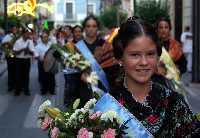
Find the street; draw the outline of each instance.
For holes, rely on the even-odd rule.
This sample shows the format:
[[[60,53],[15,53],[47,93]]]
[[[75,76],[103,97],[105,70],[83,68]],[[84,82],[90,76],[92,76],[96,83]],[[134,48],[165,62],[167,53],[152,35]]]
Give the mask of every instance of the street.
[[[7,72],[4,72],[0,77],[0,132],[1,138],[47,138],[47,132],[43,132],[42,130],[37,127],[37,113],[39,105],[45,101],[46,99],[50,99],[51,100],[53,105],[58,107],[61,108],[63,104],[64,79],[62,73],[58,73],[56,76],[56,83],[57,81],[56,90],[56,95],[54,96],[49,95],[43,96],[40,95],[40,91],[39,86],[37,75],[37,63],[33,63],[31,68],[30,79],[30,84],[31,96],[25,96],[22,92],[20,96],[12,96],[15,95],[11,92],[7,92]],[[190,84],[190,86],[194,86],[192,87],[186,87],[187,91],[188,91],[187,96],[187,98],[194,112],[200,112],[200,93],[198,93],[199,87],[200,89],[199,85]]]
[[[33,62],[30,75],[30,86],[31,96],[25,96],[22,92],[20,96],[14,96],[13,92],[7,92],[7,72],[3,73],[1,77],[0,78],[0,132],[1,138],[36,138],[40,137],[44,138],[47,137],[47,132],[44,132],[37,127],[37,113],[39,105],[45,101],[46,99],[50,99],[52,102],[53,106],[57,106],[58,107],[62,106],[63,100],[63,91],[64,81],[63,74],[61,73],[57,74],[56,77],[57,84],[56,89],[56,93],[58,93],[54,96],[49,95],[43,96],[40,95],[40,91],[39,86],[37,75],[37,64]]]

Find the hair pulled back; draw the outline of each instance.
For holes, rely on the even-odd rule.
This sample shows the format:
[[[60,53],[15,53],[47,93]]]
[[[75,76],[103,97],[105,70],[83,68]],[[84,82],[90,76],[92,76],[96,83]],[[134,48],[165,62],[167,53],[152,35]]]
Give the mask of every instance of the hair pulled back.
[[[133,16],[134,17],[129,17],[125,23],[121,24],[120,28],[116,37],[114,38],[113,43],[113,49],[114,55],[116,59],[120,59],[123,55],[123,53],[125,49],[131,41],[143,35],[148,37],[152,39],[155,44],[156,44],[157,50],[158,55],[160,56],[161,52],[161,47],[160,49],[158,38],[155,29],[150,25],[141,20],[140,19]]]

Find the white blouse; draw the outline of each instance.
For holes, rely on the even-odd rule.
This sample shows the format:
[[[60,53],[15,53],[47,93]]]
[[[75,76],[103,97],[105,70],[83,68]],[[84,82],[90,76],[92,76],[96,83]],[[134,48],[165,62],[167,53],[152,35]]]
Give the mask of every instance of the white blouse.
[[[23,50],[21,49],[28,48],[32,53],[33,51],[34,55],[32,55],[29,53],[25,53],[25,51],[23,51],[15,56],[18,58],[31,58],[32,56],[36,56],[37,54],[35,50],[35,48],[32,40],[29,39],[25,41],[21,36],[20,40],[19,38],[14,45],[13,50],[16,51]]]

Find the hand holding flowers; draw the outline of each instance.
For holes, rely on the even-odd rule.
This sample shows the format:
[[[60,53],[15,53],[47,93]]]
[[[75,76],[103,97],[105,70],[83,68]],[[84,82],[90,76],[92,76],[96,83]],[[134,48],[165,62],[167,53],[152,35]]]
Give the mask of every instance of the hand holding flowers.
[[[65,46],[64,47],[56,44],[57,45],[52,45],[51,47],[57,51],[55,52],[58,52],[60,56],[61,61],[65,67],[65,68],[77,70],[76,71],[82,72],[83,75],[81,76],[83,81],[90,84],[95,85],[98,83],[98,78],[96,73],[95,72],[91,72],[91,66],[89,62],[83,57],[75,47],[73,43],[69,43]]]

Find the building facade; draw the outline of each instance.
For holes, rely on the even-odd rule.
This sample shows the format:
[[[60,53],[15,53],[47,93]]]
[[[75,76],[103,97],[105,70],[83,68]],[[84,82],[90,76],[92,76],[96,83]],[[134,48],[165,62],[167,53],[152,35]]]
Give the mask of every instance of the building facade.
[[[101,0],[101,11],[102,11],[106,8],[112,6],[110,5],[115,5],[120,4],[120,10],[121,10],[127,13],[129,18],[131,16],[134,14],[134,0]]]
[[[53,2],[55,6],[54,9],[55,9],[53,14],[49,17],[49,20],[55,21],[56,24],[80,24],[80,23],[87,15],[92,14],[99,15],[100,13],[100,0],[58,0],[54,0]]]
[[[183,31],[185,26],[190,26],[191,29],[192,27],[192,0],[183,0],[183,11],[182,9],[183,13],[182,18],[183,16],[183,22],[182,26],[184,27],[182,29]]]
[[[192,27],[192,0],[168,0],[168,2],[170,9],[169,11],[172,24],[172,34],[178,38],[180,34],[184,29],[185,26],[190,26],[191,29]],[[181,29],[177,29],[178,26]],[[180,31],[177,33],[175,32]]]
[[[122,10],[124,10],[128,15],[128,17],[133,16],[134,12],[134,0],[122,0]]]
[[[4,0],[1,0],[0,3],[0,15],[3,15],[4,13]]]

